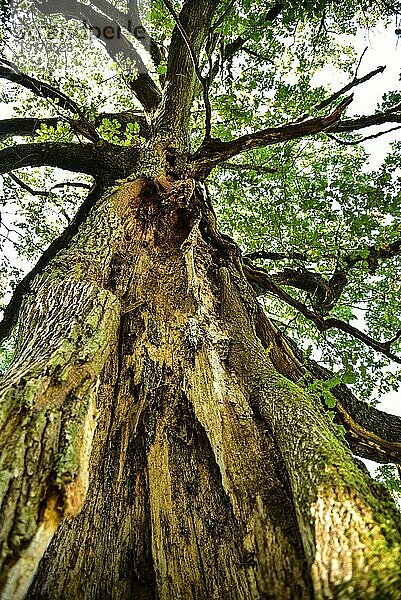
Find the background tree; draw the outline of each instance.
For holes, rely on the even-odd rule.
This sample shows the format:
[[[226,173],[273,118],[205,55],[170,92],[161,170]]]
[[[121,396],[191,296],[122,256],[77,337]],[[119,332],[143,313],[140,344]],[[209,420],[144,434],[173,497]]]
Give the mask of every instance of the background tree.
[[[359,141],[400,125],[401,93],[389,90],[373,115],[345,116],[352,102],[352,90],[383,71],[383,65],[367,74],[342,35],[395,16],[399,7],[382,3],[274,3],[210,0],[127,3],[36,0],[3,7],[2,101],[16,104],[13,117],[0,120],[0,168],[4,178],[1,237],[36,265],[14,288],[1,323],[3,380],[1,386],[1,582],[3,598],[399,598],[401,522],[392,498],[353,456],[369,458],[387,465],[383,473],[398,485],[390,465],[401,462],[400,419],[376,409],[368,398],[399,383],[397,373],[386,365],[399,363],[400,317],[398,298],[400,276],[399,143],[377,172],[368,171]],[[347,73],[350,82],[334,92],[315,85],[313,77],[328,62]],[[19,274],[4,263],[4,287]],[[355,306],[366,314],[357,328]],[[383,127],[370,135],[372,125]]]

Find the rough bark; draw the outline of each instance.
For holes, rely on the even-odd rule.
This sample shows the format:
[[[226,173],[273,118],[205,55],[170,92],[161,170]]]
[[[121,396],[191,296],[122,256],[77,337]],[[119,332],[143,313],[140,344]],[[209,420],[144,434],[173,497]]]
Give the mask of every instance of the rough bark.
[[[100,199],[71,242],[32,283],[32,293],[26,297],[20,319],[17,356],[2,385],[2,488],[2,598],[120,598],[203,599],[320,598],[396,598],[401,585],[399,567],[401,538],[399,516],[384,493],[359,470],[343,442],[337,438],[318,401],[277,372],[257,328],[259,310],[232,246],[214,232],[205,204],[192,180],[178,181],[142,179],[127,183]]]

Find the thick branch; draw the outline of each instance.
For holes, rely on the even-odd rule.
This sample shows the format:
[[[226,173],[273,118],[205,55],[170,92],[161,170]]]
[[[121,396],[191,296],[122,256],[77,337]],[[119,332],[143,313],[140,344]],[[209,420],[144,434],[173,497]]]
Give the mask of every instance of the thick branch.
[[[270,275],[271,279],[278,285],[287,285],[310,293],[310,301],[315,311],[320,315],[326,315],[330,312],[337,302],[347,282],[345,274],[336,273],[336,276],[328,281],[324,276],[319,273],[311,271],[305,268],[298,269],[286,268],[282,271]]]
[[[130,12],[126,13],[119,10],[109,2],[106,0],[92,0],[92,4],[100,11],[109,18],[111,22],[115,22],[125,29],[137,30],[140,35],[138,35],[138,40],[144,48],[149,52],[155,66],[158,66],[162,60],[162,56],[158,45],[155,40],[153,40],[144,26],[139,13],[137,2],[136,0],[132,0],[129,2]]]
[[[377,125],[381,125],[387,123],[401,123],[401,105],[397,105],[391,109],[371,115],[362,116],[357,118],[344,120],[337,123],[331,130],[331,132],[339,133],[350,132]]]
[[[21,72],[11,63],[1,58],[0,60],[3,64],[0,68],[0,78],[4,79],[22,86],[32,91],[35,95],[57,101],[59,107],[69,110],[74,114],[81,114],[81,110],[77,103],[71,99],[65,94],[47,82],[41,81]]]
[[[170,135],[177,145],[187,146],[187,125],[196,87],[197,79],[195,64],[199,64],[200,53],[211,25],[212,19],[220,0],[188,0],[184,5],[178,17],[180,23],[185,29],[185,37],[177,24],[173,31],[169,52],[163,98],[156,124],[157,129],[161,135]],[[188,47],[188,42],[193,52],[193,57]]]
[[[376,125],[393,122],[401,122],[401,103],[387,110],[373,115],[365,116],[354,119],[341,120],[341,116],[345,109],[352,100],[352,96],[343,100],[340,104],[330,115],[274,128],[270,128],[249,134],[228,142],[223,142],[217,138],[207,143],[202,144],[192,157],[194,172],[207,172],[215,166],[240,153],[254,149],[303,137],[326,131],[335,132],[348,132]]]
[[[33,136],[43,123],[45,126],[56,128],[61,119],[56,117],[57,118],[15,118],[0,120],[0,139],[4,139],[8,137],[22,136],[23,137]]]
[[[401,463],[401,418],[381,411],[356,398],[347,385],[340,384],[331,388],[331,392],[337,401],[334,409],[338,423],[343,425],[346,431],[346,438],[354,454],[381,463]],[[329,380],[335,377],[333,373],[313,360],[305,359],[303,353],[291,339],[282,332],[268,319],[261,308],[257,320],[258,335],[265,347],[269,349],[269,355],[276,369],[294,382],[305,381],[305,375],[310,375],[316,380]]]
[[[120,54],[131,61],[138,72],[137,76],[127,76],[127,82],[135,95],[146,111],[151,112],[155,110],[161,100],[161,92],[149,74],[141,57],[134,47],[124,34],[116,35],[111,35],[111,28],[116,33],[118,29],[118,24],[96,11],[89,5],[82,4],[74,0],[60,0],[56,3],[51,3],[45,0],[41,1],[36,0],[35,5],[42,13],[50,15],[61,14],[67,18],[71,18],[82,21],[88,25],[93,35],[102,42],[110,57],[117,61]]]
[[[211,105],[209,97],[209,78],[203,76],[199,64],[199,58],[181,22],[180,18],[176,13],[174,8],[170,0],[164,0],[165,3],[170,13],[173,17],[176,23],[176,25],[186,45],[192,60],[193,66],[196,76],[202,87],[203,93],[203,98],[205,110],[205,128],[204,139],[209,141],[211,130]]]
[[[255,283],[263,288],[268,292],[272,293],[302,314],[316,325],[319,331],[326,331],[332,328],[338,329],[361,341],[369,347],[389,358],[395,362],[401,364],[401,358],[391,352],[390,345],[398,338],[397,336],[391,340],[383,342],[377,341],[348,323],[336,318],[331,318],[325,319],[320,315],[312,311],[300,301],[290,295],[272,280],[268,274],[260,269],[256,269],[248,263],[244,263],[244,272],[249,281]]]
[[[95,177],[103,177],[111,179],[126,177],[131,171],[138,158],[136,150],[132,148],[126,148],[110,144],[102,145],[50,142],[34,144],[23,144],[11,147],[7,147],[0,151],[0,174],[8,172],[25,167],[51,166],[74,172],[86,173]]]
[[[225,161],[234,156],[243,152],[270,145],[315,134],[327,130],[333,130],[340,120],[342,114],[354,97],[350,96],[342,101],[331,114],[325,117],[320,117],[308,120],[301,123],[296,123],[274,128],[270,128],[242,136],[234,140],[227,142],[223,142],[219,139],[215,139],[201,145],[192,158],[194,171],[196,172],[209,170],[218,164]]]
[[[34,136],[37,130],[39,130],[42,124],[55,129],[60,122],[68,122],[73,129],[80,130],[86,125],[79,121],[62,117],[40,118],[33,118],[27,117],[25,118],[15,118],[0,120],[0,139],[17,136],[27,137]],[[95,127],[99,126],[103,119],[115,120],[121,124],[121,132],[124,133],[125,129],[129,123],[137,123],[139,126],[139,136],[148,138],[150,134],[150,127],[144,114],[138,114],[138,111],[129,110],[118,113],[100,113],[95,119]]]
[[[85,117],[84,112],[78,104],[61,91],[46,82],[35,79],[26,74],[22,73],[10,62],[0,59],[1,62],[8,66],[0,66],[0,78],[4,79],[22,86],[31,91],[37,96],[55,101],[57,101],[57,107],[65,109],[71,112],[79,117],[79,122],[71,121],[75,130],[82,134],[93,141],[97,141],[99,137],[94,127]]]
[[[376,270],[379,264],[379,261],[394,257],[401,254],[401,240],[396,240],[396,241],[386,244],[382,242],[380,247],[372,246],[368,248],[368,254],[363,254],[351,256],[347,256],[343,258],[346,264],[346,268],[349,269],[361,262],[366,261],[369,267],[369,271],[372,275]]]

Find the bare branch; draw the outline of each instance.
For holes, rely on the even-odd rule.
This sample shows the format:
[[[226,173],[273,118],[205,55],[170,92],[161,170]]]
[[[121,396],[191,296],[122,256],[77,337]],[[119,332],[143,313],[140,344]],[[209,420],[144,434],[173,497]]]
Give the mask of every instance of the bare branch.
[[[10,172],[8,176],[23,189],[31,194],[31,195],[36,196],[45,196],[45,197],[49,196],[49,192],[45,191],[35,190],[19,178],[17,176]]]
[[[286,285],[308,292],[312,306],[319,315],[327,315],[332,309],[338,301],[347,282],[346,276],[342,277],[341,286],[337,280],[335,286],[333,280],[329,281],[319,273],[309,270],[304,267],[299,269],[287,268],[282,271],[277,273],[269,274],[269,277],[278,285]]]
[[[342,114],[354,97],[351,95],[340,103],[332,113],[325,117],[319,117],[299,123],[295,123],[278,127],[265,129],[257,132],[245,135],[231,141],[223,142],[218,139],[214,139],[201,145],[192,157],[194,171],[209,171],[218,164],[236,155],[246,151],[311,135],[328,130],[332,130],[340,120]]]
[[[290,295],[278,285],[273,280],[266,272],[259,268],[254,267],[248,263],[244,261],[244,273],[249,281],[257,284],[263,288],[268,292],[272,293],[292,307],[299,311],[305,317],[310,320],[315,324],[319,331],[326,331],[332,328],[341,330],[359,340],[376,351],[380,353],[401,365],[401,358],[392,353],[390,349],[390,341],[380,342],[372,338],[368,335],[349,324],[337,318],[330,318],[326,319],[312,311],[308,307],[298,300]]]
[[[52,190],[59,189],[67,187],[72,187],[90,190],[93,186],[89,184],[81,182],[68,181],[61,183],[55,185],[51,187],[50,191],[42,190],[35,190],[14,174],[11,171],[8,175],[17,185],[34,196],[41,196],[46,197],[50,196]]]
[[[46,82],[38,80],[27,75],[18,70],[12,63],[0,57],[0,61],[4,66],[0,66],[0,78],[6,79],[11,82],[16,83],[30,90],[37,96],[58,101],[58,106],[81,116],[82,111],[78,104],[58,89]]]
[[[337,123],[331,130],[331,132],[339,133],[344,132],[349,132],[377,125],[388,123],[401,123],[401,105],[398,104],[393,107],[385,111],[379,112],[375,114],[358,117],[356,118],[343,120]]]
[[[37,96],[57,101],[57,107],[65,109],[79,116],[80,122],[75,122],[74,127],[77,131],[92,141],[99,141],[99,136],[94,127],[85,117],[84,112],[78,104],[61,91],[46,82],[41,81],[22,73],[10,62],[0,58],[0,62],[8,66],[0,66],[0,78],[2,78],[22,86],[31,91]]]
[[[397,130],[401,129],[401,125],[393,127],[384,131],[381,131],[352,141],[348,140],[343,140],[331,134],[327,134],[329,138],[333,140],[337,143],[341,145],[350,146],[357,145],[366,141],[373,139],[377,139],[377,138]]]
[[[364,76],[359,78],[355,75],[354,79],[349,83],[333,94],[326,99],[314,106],[310,111],[299,118],[296,122],[300,122],[304,120],[310,116],[310,114],[318,111],[322,110],[327,107],[343,95],[345,94],[355,87],[369,80],[376,75],[380,73],[383,73],[386,67],[384,66],[379,66]]]
[[[60,183],[53,186],[52,186],[51,190],[67,187],[72,187],[85,189],[90,190],[93,186],[89,184],[81,182],[67,181],[66,182]]]
[[[199,65],[199,60],[184,28],[170,0],[163,0],[170,13],[173,17],[177,27],[181,34],[190,54],[195,72],[198,79],[201,84],[203,92],[203,98],[205,109],[205,132],[204,139],[209,141],[211,130],[211,106],[209,96],[209,86],[208,79],[202,75]]]
[[[149,52],[155,66],[158,66],[162,60],[162,56],[158,44],[149,34],[144,26],[140,16],[136,0],[131,0],[129,3],[131,12],[125,13],[119,10],[109,2],[106,0],[92,0],[92,4],[101,12],[111,19],[109,21],[118,23],[122,28],[130,30],[133,26],[141,35],[137,36],[138,40],[144,48]]]

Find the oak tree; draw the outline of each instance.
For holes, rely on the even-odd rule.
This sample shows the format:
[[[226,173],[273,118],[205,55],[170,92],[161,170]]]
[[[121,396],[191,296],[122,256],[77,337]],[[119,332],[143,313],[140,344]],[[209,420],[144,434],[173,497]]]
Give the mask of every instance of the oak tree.
[[[380,462],[397,486],[394,465],[401,462],[401,419],[375,408],[372,396],[398,386],[396,366],[400,361],[401,314],[398,306],[401,243],[400,178],[401,145],[396,143],[378,170],[367,166],[362,140],[401,126],[401,94],[389,89],[372,114],[359,114],[351,92],[383,73],[384,65],[367,72],[349,43],[352,36],[382,19],[392,25],[400,7],[380,0],[370,2],[209,0],[118,2],[112,0],[3,2],[1,71],[3,104],[14,107],[0,122],[0,172],[3,176],[1,243],[36,264],[14,287],[0,325],[2,370],[0,415],[1,579],[2,598],[268,599],[347,598],[399,598],[401,586],[401,517],[388,490],[370,477],[358,456]],[[336,88],[319,85],[316,75],[329,65],[342,73],[344,84]],[[3,290],[19,273],[3,261]]]

